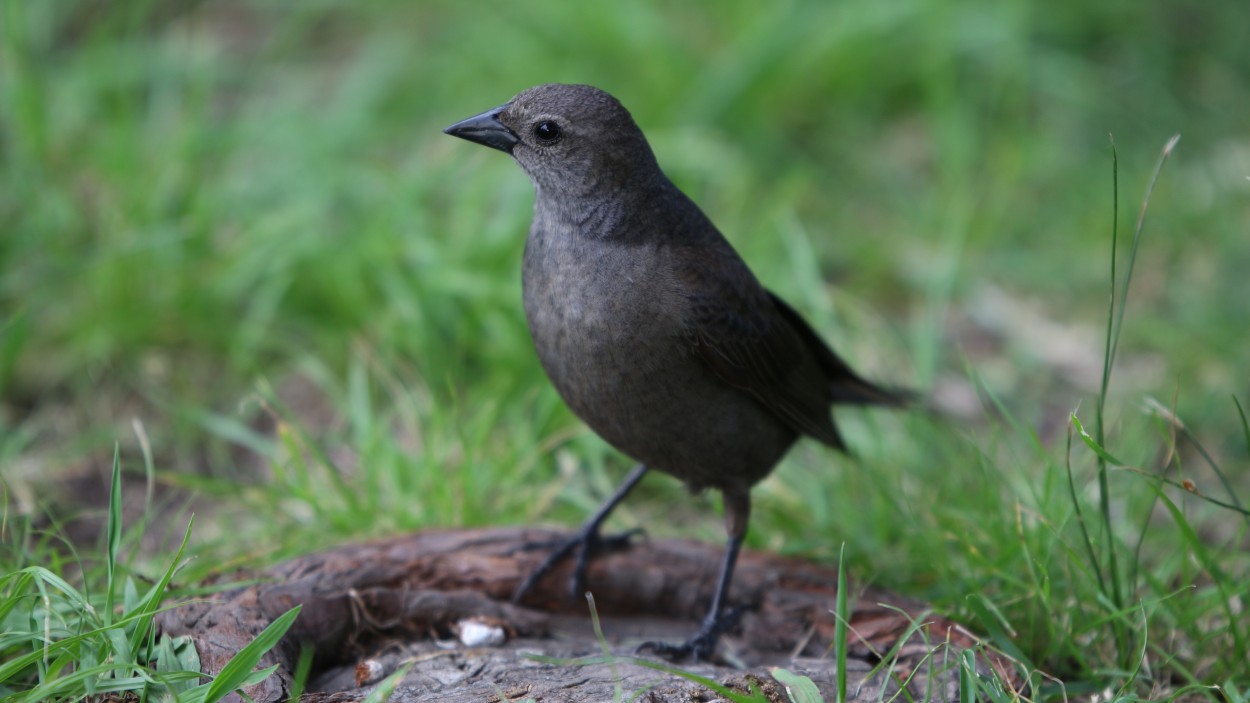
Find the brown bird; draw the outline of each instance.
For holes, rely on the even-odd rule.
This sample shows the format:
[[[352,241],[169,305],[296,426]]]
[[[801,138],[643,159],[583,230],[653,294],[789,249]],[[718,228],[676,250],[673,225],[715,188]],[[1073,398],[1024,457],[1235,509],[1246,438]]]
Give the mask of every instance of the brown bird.
[[[723,493],[728,542],[710,609],[697,632],[683,645],[648,643],[642,646],[670,658],[708,658],[736,613],[725,607],[725,598],[748,525],[751,487],[766,476],[802,434],[846,451],[830,412],[831,404],[902,405],[907,395],[866,382],[829,348],[793,308],[764,288],[706,215],[665,176],[631,114],[611,95],[591,86],[550,84],[527,89],[504,105],[451,125],[444,132],[509,153],[529,176],[536,190],[534,214],[523,257],[523,297],[528,323],[543,368],[568,406],[609,444],[639,462],[620,487],[568,542],[561,544],[517,590],[517,600],[550,569],[577,549],[572,586],[576,594],[583,590],[588,559],[604,543],[599,526],[650,468],[683,480],[693,492],[713,487]]]

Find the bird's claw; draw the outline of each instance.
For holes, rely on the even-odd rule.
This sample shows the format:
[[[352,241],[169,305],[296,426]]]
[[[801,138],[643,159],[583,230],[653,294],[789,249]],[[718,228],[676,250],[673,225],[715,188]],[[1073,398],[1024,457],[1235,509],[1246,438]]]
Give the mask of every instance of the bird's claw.
[[[650,653],[672,662],[676,662],[691,658],[694,662],[705,661],[714,653],[716,642],[704,636],[697,635],[684,643],[676,644],[654,641],[645,642],[637,647],[636,654]]]
[[[680,644],[672,644],[655,641],[644,642],[636,649],[636,653],[650,652],[662,658],[675,662],[690,658],[693,662],[708,661],[715,652],[716,646],[722,634],[736,625],[743,611],[742,605],[726,609],[716,616],[706,619],[697,632],[685,642]]]
[[[572,599],[576,599],[586,592],[587,574],[590,560],[596,555],[608,551],[612,551],[629,546],[635,536],[644,533],[640,527],[624,532],[607,536],[601,535],[597,529],[589,529],[583,528],[570,538],[526,545],[527,548],[551,547],[553,550],[539,566],[535,568],[515,590],[511,600],[518,604],[530,590],[547,574],[571,554],[576,552],[576,558],[569,583],[569,594]]]
[[[589,562],[597,554],[619,550],[630,546],[634,537],[643,534],[642,528],[634,528],[627,531],[610,535],[605,537],[596,531],[581,540],[569,585],[569,593],[571,598],[575,600],[581,597],[586,591],[586,585]]]

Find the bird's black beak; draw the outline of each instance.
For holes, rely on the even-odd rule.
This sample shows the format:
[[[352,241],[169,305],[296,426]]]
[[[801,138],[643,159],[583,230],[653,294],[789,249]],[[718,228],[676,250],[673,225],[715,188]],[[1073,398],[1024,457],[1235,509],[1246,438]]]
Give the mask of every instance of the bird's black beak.
[[[442,130],[447,134],[504,151],[511,154],[513,148],[520,140],[516,134],[499,120],[498,116],[505,107],[501,106],[458,122]]]

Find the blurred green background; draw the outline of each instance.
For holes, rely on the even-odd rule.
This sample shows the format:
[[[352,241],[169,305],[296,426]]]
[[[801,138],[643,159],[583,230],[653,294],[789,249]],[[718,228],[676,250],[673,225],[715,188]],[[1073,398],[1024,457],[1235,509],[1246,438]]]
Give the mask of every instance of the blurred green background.
[[[427,526],[579,521],[620,475],[625,464],[561,406],[534,359],[520,306],[519,262],[533,198],[528,180],[507,157],[442,135],[441,128],[541,82],[588,82],[612,92],[635,114],[668,174],[709,213],[766,284],[796,305],[841,353],[872,377],[926,390],[942,415],[841,412],[857,462],[804,444],[759,491],[752,544],[829,560],[844,540],[857,574],[970,618],[969,593],[994,599],[1025,654],[1050,671],[1097,682],[1099,644],[1079,621],[1093,580],[1079,562],[1063,449],[1069,411],[1092,414],[1102,367],[1113,219],[1119,222],[1121,273],[1150,172],[1172,133],[1183,135],[1150,202],[1106,413],[1118,458],[1149,473],[1177,466],[1213,494],[1221,487],[1190,446],[1169,455],[1171,426],[1142,406],[1173,408],[1245,496],[1247,440],[1232,395],[1250,400],[1250,180],[1250,5],[1243,2],[795,1],[773,3],[119,2],[4,2],[0,108],[0,457],[10,512],[56,521],[104,507],[97,486],[119,441],[125,468],[141,476],[145,440],[171,510],[193,495],[204,568],[310,550],[336,540]],[[653,478],[618,521],[669,534],[721,539],[714,496],[687,497],[673,481]],[[1232,553],[1218,599],[1245,596],[1243,518],[1178,496],[1203,542]],[[1123,471],[1114,476],[1116,532],[1129,545],[1164,519],[1148,480]],[[1219,579],[1186,561],[1167,536],[1138,550],[1151,593]],[[1164,626],[1198,649],[1229,634],[1203,617],[1212,606],[1192,596]],[[1179,682],[1232,676],[1245,641],[1226,659],[1185,658]],[[1092,454],[1076,452],[1077,500],[1093,500]],[[1118,208],[1114,203],[1111,134],[1118,152]]]

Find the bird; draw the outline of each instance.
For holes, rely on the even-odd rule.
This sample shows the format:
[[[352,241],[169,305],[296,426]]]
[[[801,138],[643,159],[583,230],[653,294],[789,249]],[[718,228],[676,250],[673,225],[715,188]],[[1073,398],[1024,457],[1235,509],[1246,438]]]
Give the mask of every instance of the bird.
[[[722,494],[727,541],[707,614],[689,639],[683,643],[648,642],[638,648],[672,660],[710,660],[723,633],[734,626],[739,611],[726,603],[734,568],[748,530],[752,487],[768,475],[800,437],[807,436],[842,452],[848,450],[830,412],[833,404],[904,406],[909,392],[874,384],[859,375],[831,349],[793,307],[764,287],[705,213],[665,175],[640,127],[619,100],[594,86],[551,83],[526,89],[504,104],[450,125],[444,133],[508,153],[528,176],[535,191],[533,217],[522,256],[522,304],[540,364],[569,409],[606,442],[637,462],[624,481],[571,538],[562,542],[515,590],[517,602],[550,570],[576,552],[571,584],[575,596],[584,590],[588,560],[614,539],[600,535],[601,524],[648,472],[657,471],[682,480],[691,491],[718,490]]]

